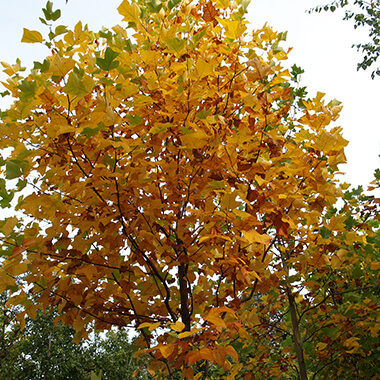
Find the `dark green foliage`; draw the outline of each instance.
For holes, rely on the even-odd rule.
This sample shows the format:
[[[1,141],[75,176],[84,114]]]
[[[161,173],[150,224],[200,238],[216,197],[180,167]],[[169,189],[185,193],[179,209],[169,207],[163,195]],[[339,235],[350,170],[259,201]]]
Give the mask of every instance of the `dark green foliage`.
[[[91,339],[84,341],[77,345],[73,341],[75,331],[71,326],[63,325],[59,322],[55,327],[53,321],[57,314],[53,313],[46,315],[39,311],[34,321],[27,317],[25,327],[21,332],[19,325],[16,321],[17,309],[7,309],[3,306],[7,300],[7,296],[4,292],[0,297],[0,380],[37,380],[41,379],[52,380],[91,380],[91,373],[98,374],[102,371],[102,380],[110,380],[131,379],[134,371],[141,367],[141,369],[134,379],[141,380],[149,379],[144,365],[134,358],[133,354],[137,349],[132,343],[127,331],[123,330],[117,331],[110,331],[104,334],[94,334]]]

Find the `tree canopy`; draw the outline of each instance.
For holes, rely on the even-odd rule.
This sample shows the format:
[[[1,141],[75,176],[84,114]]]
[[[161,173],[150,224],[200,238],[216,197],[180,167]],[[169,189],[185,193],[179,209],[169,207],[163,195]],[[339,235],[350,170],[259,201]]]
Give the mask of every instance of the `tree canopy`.
[[[19,64],[2,63],[9,77],[5,85],[16,102],[2,114],[0,148],[6,150],[0,163],[4,179],[0,180],[1,207],[9,207],[15,201],[18,213],[3,220],[0,229],[2,236],[0,290],[13,293],[8,304],[21,304],[28,315],[35,317],[38,309],[59,308],[58,320],[75,327],[77,342],[95,325],[96,330],[130,326],[140,334],[137,340],[143,354],[153,357],[149,369],[156,379],[207,378],[212,373],[219,379],[281,378],[290,372],[302,379],[331,370],[331,378],[342,378],[339,368],[331,366],[356,356],[375,355],[362,344],[368,339],[378,339],[378,294],[374,291],[380,266],[378,251],[378,200],[353,192],[337,178],[347,142],[335,124],[342,106],[336,100],[325,102],[322,92],[308,100],[296,85],[300,68],[285,69],[282,62],[288,57],[280,45],[286,35],[274,32],[268,25],[250,32],[245,17],[248,2],[220,0],[194,3],[178,0],[124,2],[117,8],[126,23],[95,33],[79,21],[72,31],[58,24],[45,40],[40,32],[24,29],[23,42],[46,44],[50,53],[27,74]],[[52,7],[44,11],[46,21],[54,19]],[[347,377],[358,375],[355,365]],[[32,293],[38,303],[29,300]]]

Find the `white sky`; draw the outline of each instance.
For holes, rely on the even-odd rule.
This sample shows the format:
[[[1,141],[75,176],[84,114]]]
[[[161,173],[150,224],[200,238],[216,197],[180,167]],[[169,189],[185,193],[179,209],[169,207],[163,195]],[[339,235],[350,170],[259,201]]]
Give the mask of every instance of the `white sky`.
[[[306,9],[328,2],[328,0],[252,0],[249,9],[248,19],[256,29],[266,22],[277,31],[289,31],[285,47],[294,47],[289,57],[289,65],[295,63],[306,71],[302,76],[301,86],[306,86],[311,97],[318,91],[326,93],[326,100],[337,99],[343,102],[344,107],[340,118],[336,124],[344,128],[344,137],[351,142],[346,150],[348,164],[339,166],[346,174],[343,180],[353,184],[366,186],[372,179],[374,170],[380,167],[380,120],[377,114],[378,106],[380,111],[379,98],[377,94],[380,78],[370,79],[371,70],[356,72],[356,66],[362,55],[351,48],[351,44],[369,40],[368,33],[365,29],[354,30],[352,21],[342,21],[343,12],[312,14],[307,14]],[[30,69],[33,65],[33,61],[41,61],[48,53],[47,48],[36,44],[21,44],[23,27],[33,30],[38,30],[45,36],[49,30],[37,19],[43,15],[41,9],[46,4],[46,0],[0,0],[0,60],[13,64],[18,56],[23,65]],[[116,10],[122,0],[68,0],[67,6],[64,0],[54,0],[54,9],[61,8],[62,16],[56,23],[73,27],[79,19],[84,24],[88,22],[90,29],[98,31],[103,25],[109,28],[121,22],[121,17]],[[4,80],[6,76],[1,72],[0,80]],[[4,100],[0,99],[0,106],[4,107]]]

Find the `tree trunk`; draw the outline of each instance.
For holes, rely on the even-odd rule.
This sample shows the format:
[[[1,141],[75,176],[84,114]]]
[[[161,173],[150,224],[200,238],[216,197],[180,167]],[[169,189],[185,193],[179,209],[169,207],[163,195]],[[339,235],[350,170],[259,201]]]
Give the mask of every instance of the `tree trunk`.
[[[292,335],[295,346],[296,353],[299,370],[300,376],[300,380],[308,380],[305,360],[303,350],[303,346],[300,334],[299,327],[299,320],[297,314],[295,298],[288,283],[286,286],[286,292],[289,303],[289,307],[291,316],[292,328]],[[283,268],[289,278],[289,269],[285,258],[283,252],[280,251]]]
[[[289,288],[287,288],[287,294],[289,302],[289,306],[291,315],[292,327],[293,335],[293,339],[295,346],[297,358],[300,374],[300,380],[308,380],[307,376],[306,365],[303,352],[303,346],[299,330],[299,321],[297,317],[296,307],[295,302],[294,296],[291,292]]]

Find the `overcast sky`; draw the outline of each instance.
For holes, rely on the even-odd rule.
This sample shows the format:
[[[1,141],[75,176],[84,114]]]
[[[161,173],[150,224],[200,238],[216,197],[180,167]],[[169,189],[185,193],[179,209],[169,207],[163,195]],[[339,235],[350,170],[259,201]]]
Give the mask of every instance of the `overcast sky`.
[[[344,107],[340,118],[336,124],[344,128],[344,137],[351,142],[346,150],[348,164],[339,166],[346,173],[344,181],[357,185],[366,186],[371,181],[374,170],[380,167],[380,120],[378,116],[380,109],[378,90],[380,79],[370,80],[371,70],[356,72],[356,65],[362,55],[351,48],[352,44],[369,40],[367,30],[354,30],[352,22],[342,20],[342,12],[314,14],[308,14],[305,10],[325,2],[312,0],[252,0],[249,9],[248,19],[256,29],[266,22],[277,31],[289,31],[285,47],[294,47],[289,57],[289,66],[295,63],[306,71],[302,76],[301,85],[307,87],[310,97],[318,91],[326,93],[326,100],[337,99],[343,102]],[[48,53],[47,48],[36,44],[20,44],[24,27],[33,30],[38,30],[46,35],[46,27],[40,23],[38,17],[42,16],[41,8],[46,4],[46,0],[0,0],[0,60],[13,64],[18,56],[25,67],[31,68],[34,61],[41,61]],[[122,0],[69,0],[67,6],[64,0],[56,0],[53,7],[62,9],[62,16],[58,23],[73,27],[79,20],[89,24],[90,29],[99,30],[102,26],[111,27],[122,21],[116,9]],[[4,80],[5,75],[1,72],[0,80]],[[3,108],[5,102],[0,99],[0,104]]]

